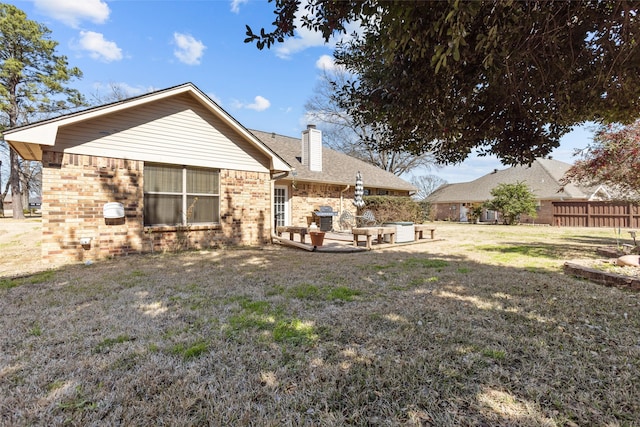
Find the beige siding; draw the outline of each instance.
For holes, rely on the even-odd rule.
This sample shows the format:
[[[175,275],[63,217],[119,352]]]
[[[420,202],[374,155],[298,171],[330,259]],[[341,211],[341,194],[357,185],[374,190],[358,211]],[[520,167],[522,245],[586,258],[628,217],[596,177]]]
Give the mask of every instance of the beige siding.
[[[68,153],[165,163],[169,163],[259,172],[269,172],[269,159],[255,147],[241,137],[222,120],[193,99],[190,94],[182,94],[161,101],[137,107],[61,128],[58,135],[55,150]]]

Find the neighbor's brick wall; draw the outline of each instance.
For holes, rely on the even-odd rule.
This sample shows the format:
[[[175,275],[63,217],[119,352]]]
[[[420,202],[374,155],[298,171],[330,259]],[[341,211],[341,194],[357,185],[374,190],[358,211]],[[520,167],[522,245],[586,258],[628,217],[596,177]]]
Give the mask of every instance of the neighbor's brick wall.
[[[537,212],[537,217],[533,218],[526,215],[521,215],[521,223],[528,224],[544,224],[555,225],[553,222],[553,206],[552,202],[548,200],[541,201],[541,202]],[[439,203],[432,205],[434,220],[454,221],[455,222],[459,221],[460,209],[460,203]],[[486,210],[483,214],[482,221],[486,221]],[[499,223],[502,223],[502,218],[499,218]],[[455,205],[455,209],[451,208]]]
[[[542,224],[555,225],[553,219],[553,206],[552,202],[548,200],[540,201],[540,205],[537,210],[537,216],[534,218],[529,217],[526,215],[521,216],[521,223],[529,224],[533,223],[538,224]]]
[[[250,245],[263,244],[269,240],[271,211],[270,200],[270,178],[268,173],[263,173],[222,170],[220,174],[221,195],[220,202],[221,224],[213,226],[190,227],[186,230],[169,227],[161,229],[143,228],[143,162],[45,151],[43,155],[42,223],[43,227],[42,258],[45,263],[54,264],[85,261],[138,252],[159,251],[188,248],[198,248],[225,245]],[[108,202],[121,202],[125,208],[125,217],[123,221],[105,220],[103,216],[103,205]],[[79,240],[84,237],[92,237],[91,247],[83,248]]]

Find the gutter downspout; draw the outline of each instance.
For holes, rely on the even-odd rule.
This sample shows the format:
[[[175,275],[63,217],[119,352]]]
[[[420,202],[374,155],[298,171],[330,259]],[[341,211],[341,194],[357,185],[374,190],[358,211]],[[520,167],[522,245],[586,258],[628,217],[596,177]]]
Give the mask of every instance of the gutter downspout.
[[[350,189],[350,185],[347,185],[344,189],[340,191],[340,212],[342,215],[343,205],[343,193]]]

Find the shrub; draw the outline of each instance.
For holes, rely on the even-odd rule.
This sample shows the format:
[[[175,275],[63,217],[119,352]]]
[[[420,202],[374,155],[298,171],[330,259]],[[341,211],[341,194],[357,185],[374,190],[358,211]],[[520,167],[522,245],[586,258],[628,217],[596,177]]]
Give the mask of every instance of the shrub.
[[[491,195],[495,198],[485,203],[485,207],[490,210],[498,211],[501,215],[504,223],[508,225],[513,224],[517,222],[521,214],[526,214],[535,218],[536,212],[536,203],[535,196],[529,188],[524,182],[518,182],[514,184],[500,184],[491,190]]]
[[[408,197],[378,196],[364,196],[365,208],[371,210],[379,223],[403,221],[421,223],[424,221],[424,213],[420,205],[415,201]]]

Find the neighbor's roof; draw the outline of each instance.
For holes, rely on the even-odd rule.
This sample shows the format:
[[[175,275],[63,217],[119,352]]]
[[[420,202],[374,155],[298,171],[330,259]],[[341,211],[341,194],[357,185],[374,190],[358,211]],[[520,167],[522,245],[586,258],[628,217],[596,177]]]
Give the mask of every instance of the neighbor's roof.
[[[513,184],[524,181],[539,200],[584,199],[588,199],[594,194],[594,189],[580,187],[570,183],[562,188],[560,181],[571,165],[557,160],[537,158],[531,165],[516,166],[503,170],[496,170],[473,181],[469,182],[442,185],[426,199],[434,203],[461,202],[480,202],[492,199],[491,190],[500,184]]]
[[[291,172],[286,179],[300,181],[320,182],[329,184],[354,185],[357,170],[361,172],[365,187],[393,190],[412,191],[417,190],[414,186],[397,176],[380,168],[345,154],[323,146],[322,173],[309,170],[308,166],[303,165],[301,161],[301,139],[279,135],[274,133],[251,130],[254,135],[295,169],[295,177]]]

